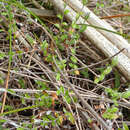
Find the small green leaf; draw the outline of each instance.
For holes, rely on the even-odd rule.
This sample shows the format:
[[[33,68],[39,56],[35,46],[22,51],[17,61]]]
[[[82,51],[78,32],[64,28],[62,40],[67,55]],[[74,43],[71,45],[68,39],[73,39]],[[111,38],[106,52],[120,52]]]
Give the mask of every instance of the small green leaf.
[[[90,15],[90,13],[88,13],[84,18],[85,20],[89,20],[88,19]]]
[[[87,27],[88,26],[83,24],[80,29],[79,31],[81,32],[81,33],[85,31]]]
[[[57,81],[61,80],[60,79],[60,75],[61,77],[60,73],[57,73],[56,78]]]
[[[57,95],[60,95],[61,93],[60,89],[59,88],[56,92]]]
[[[68,44],[72,45],[76,43],[76,40],[75,39],[71,39],[67,44]]]
[[[104,5],[104,4],[100,4],[100,5],[103,9]]]
[[[59,95],[62,94],[60,93],[64,94],[64,90],[65,91],[63,86],[59,86],[61,87],[56,91],[58,96]]]
[[[9,14],[6,12],[1,12],[1,15],[5,16]]]
[[[55,24],[56,27],[60,29],[60,25],[59,24]]]
[[[100,81],[99,78],[97,78],[94,80],[94,84],[95,82],[96,84]]]
[[[83,69],[85,70],[81,70],[81,75],[82,73],[85,78],[89,78],[89,76],[88,69]]]
[[[69,13],[69,10],[66,9],[64,12],[65,15]]]
[[[73,113],[71,113],[67,111],[66,112],[65,114],[69,121],[71,121],[72,124],[76,123],[75,122],[75,120],[72,114]]]
[[[92,123],[92,119],[88,119],[88,123]]]
[[[49,114],[48,116],[47,114],[48,119],[52,120],[50,121],[55,121],[55,117]]]
[[[21,50],[20,50],[18,52],[17,50],[18,56],[21,60],[22,57],[22,55],[23,51]]]
[[[61,21],[63,18],[64,17],[60,14],[58,14],[57,16]]]
[[[79,29],[81,27],[78,25],[74,22],[73,21],[71,25],[73,29]]]
[[[47,49],[49,45],[48,44],[46,40],[44,40],[41,46],[42,51],[43,49],[44,56],[48,55],[47,54]]]
[[[130,91],[127,91],[122,94],[122,98],[129,98],[130,96]]]
[[[3,80],[0,76],[0,85],[4,85],[4,78]]]
[[[63,27],[64,26],[68,26],[69,25],[65,22],[62,22]]]
[[[28,98],[30,98],[30,95],[27,93],[25,93],[25,97]]]
[[[4,32],[4,30],[2,29],[0,29],[0,32]]]
[[[25,106],[26,102],[24,98],[23,98],[21,98],[22,104],[24,104]]]
[[[25,88],[25,83],[23,79],[19,79],[18,82],[19,83],[21,88]]]
[[[1,119],[0,118],[0,123],[5,123],[6,121],[7,120]]]
[[[113,107],[109,109],[106,111],[113,113],[117,112],[118,110],[118,108],[117,107]]]
[[[52,62],[53,60],[53,58],[51,54],[48,54],[48,55],[46,59],[47,62]]]
[[[118,63],[118,59],[117,58],[113,58],[112,61],[111,66],[112,64],[112,67],[117,65]]]
[[[113,93],[113,90],[111,88],[107,88],[104,90],[108,93]]]
[[[73,56],[70,57],[70,58],[73,63],[77,63],[77,59]]]
[[[34,40],[28,33],[26,36],[26,37],[30,44],[33,45],[35,41]]]
[[[39,89],[44,90],[48,90],[50,88],[48,88],[46,83],[42,81],[37,80],[34,82],[36,82],[39,88]]]
[[[118,89],[120,86],[120,76],[118,72],[119,71],[115,71],[114,75],[115,73],[115,89]]]
[[[58,116],[58,120],[57,121],[58,125],[61,125],[63,121],[63,117],[62,116]]]
[[[60,89],[63,94],[64,94],[65,90],[63,86],[61,86]]]
[[[63,41],[68,38],[68,35],[67,34],[63,34],[61,37],[62,42]]]
[[[55,121],[51,121],[53,122],[51,123],[54,128],[56,126],[56,122]]]
[[[112,68],[113,67],[109,66],[103,71],[104,76],[105,75],[109,74],[112,70]]]
[[[74,64],[73,68],[76,69],[78,68],[77,65]]]
[[[1,60],[6,56],[4,52],[0,52],[0,58]]]
[[[99,81],[101,81],[105,78],[104,74],[101,74],[99,78]]]
[[[100,7],[100,3],[97,2],[96,5],[96,7]]]
[[[78,20],[80,16],[80,13],[78,13],[76,14],[76,20]],[[75,23],[75,22],[74,23]],[[75,24],[76,25],[76,24]]]
[[[71,102],[71,98],[68,96],[64,96],[64,97],[68,104],[72,103]]]
[[[72,68],[74,68],[74,64],[73,63],[69,63],[69,66]]]
[[[88,1],[86,0],[82,0],[83,5],[86,5]]]
[[[63,112],[66,113],[67,111],[63,106]]]
[[[8,89],[9,92],[13,94],[17,93],[16,92],[10,89]]]
[[[17,130],[24,130],[24,128],[17,128]]]
[[[73,55],[76,53],[74,48],[71,48],[71,51]]]
[[[129,129],[127,125],[128,124],[123,123],[123,130],[129,130]]]

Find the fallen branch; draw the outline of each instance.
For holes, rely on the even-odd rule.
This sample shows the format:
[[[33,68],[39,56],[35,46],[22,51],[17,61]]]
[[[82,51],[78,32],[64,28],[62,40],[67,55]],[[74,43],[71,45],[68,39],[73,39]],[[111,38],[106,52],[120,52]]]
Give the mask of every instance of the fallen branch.
[[[112,45],[112,42],[108,40],[109,39],[105,37],[102,33],[97,31],[96,29],[91,27],[86,27],[88,28],[84,31],[84,35],[88,37],[91,42],[96,46],[108,57],[110,57],[114,55],[120,51],[113,43]],[[130,80],[130,60],[122,51],[120,54],[115,57],[118,59],[118,64],[117,66],[122,73],[126,78],[126,79]],[[69,13],[65,15],[67,19],[68,18],[71,21],[75,21],[77,13],[71,8],[68,6],[66,6],[66,9],[69,10]],[[64,11],[64,5],[65,3],[61,0],[51,0],[51,2],[55,5],[58,10],[63,13]],[[84,19],[81,17],[77,20],[77,24],[82,24],[84,23]],[[118,37],[118,35],[114,35],[114,36]],[[113,37],[113,41],[115,38],[116,37]],[[86,21],[85,24],[88,24]],[[122,39],[122,37],[119,38]],[[123,41],[122,44],[124,43]],[[110,27],[109,29],[111,29]],[[110,33],[108,34],[110,35]],[[127,43],[126,41],[125,43]],[[112,35],[114,34],[111,34]],[[126,46],[125,47],[126,49]],[[128,51],[128,48],[127,49]]]
[[[83,4],[78,0],[64,0],[69,6],[77,12],[83,12],[83,16],[85,16],[89,14],[89,18],[87,20],[88,23],[92,25],[107,29],[108,30],[112,30],[110,31],[116,32],[116,30],[109,24],[103,20],[102,20],[99,18],[91,11],[85,6],[83,8]],[[128,43],[123,37],[116,34],[110,33],[110,32],[99,29],[96,30],[101,33],[104,36],[113,44],[119,49],[123,49],[124,48],[128,51],[124,51],[124,54],[130,58],[130,44],[128,44]]]
[[[27,8],[34,13],[36,15],[40,17],[55,17],[55,15],[53,11],[45,9],[41,9],[31,8]]]

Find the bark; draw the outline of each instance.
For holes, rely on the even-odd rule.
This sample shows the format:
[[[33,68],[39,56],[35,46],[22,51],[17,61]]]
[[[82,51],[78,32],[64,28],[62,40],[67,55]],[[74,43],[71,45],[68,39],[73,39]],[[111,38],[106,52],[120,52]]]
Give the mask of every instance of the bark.
[[[115,32],[117,31],[104,20],[102,20],[99,18],[91,11],[85,6],[83,8],[83,4],[78,0],[64,0],[67,4],[77,12],[83,12],[83,16],[87,16],[85,15],[89,14],[89,18],[87,20],[88,23],[92,25],[107,29],[108,30],[110,30]],[[106,31],[105,31],[101,29],[95,29],[103,35],[113,44],[119,49],[120,49],[120,50],[124,48],[127,50],[123,52],[125,53],[124,54],[130,58],[130,44],[128,44],[128,43],[122,36]]]

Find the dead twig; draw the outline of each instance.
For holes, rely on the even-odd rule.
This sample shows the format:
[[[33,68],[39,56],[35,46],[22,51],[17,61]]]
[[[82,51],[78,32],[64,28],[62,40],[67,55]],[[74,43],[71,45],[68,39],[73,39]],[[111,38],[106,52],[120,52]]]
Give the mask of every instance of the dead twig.
[[[68,86],[72,89],[75,94],[81,101],[85,108],[88,109],[88,110],[93,117],[97,119],[96,120],[100,122],[103,127],[108,130],[112,130],[111,129],[99,115],[98,117],[98,115],[88,103],[79,95],[77,91],[71,84],[67,79],[61,70],[58,66],[56,62],[54,56],[53,58],[54,62],[57,69],[60,73],[63,78]]]

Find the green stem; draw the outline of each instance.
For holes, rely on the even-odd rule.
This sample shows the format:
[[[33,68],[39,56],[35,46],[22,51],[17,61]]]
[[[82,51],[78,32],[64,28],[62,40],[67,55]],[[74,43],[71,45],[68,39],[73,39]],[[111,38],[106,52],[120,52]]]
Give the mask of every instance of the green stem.
[[[81,25],[86,25],[94,28],[97,29],[103,30],[109,32],[119,35],[124,36],[122,37],[130,38],[130,36],[126,34],[121,34],[121,33],[110,30],[108,30],[108,29],[97,26],[90,24],[78,24]]]
[[[9,114],[15,113],[21,111],[23,111],[29,109],[35,108],[40,106],[42,105],[35,105],[26,107],[18,109],[17,109],[10,111],[5,112],[1,114],[0,115],[1,116],[3,116]]]

